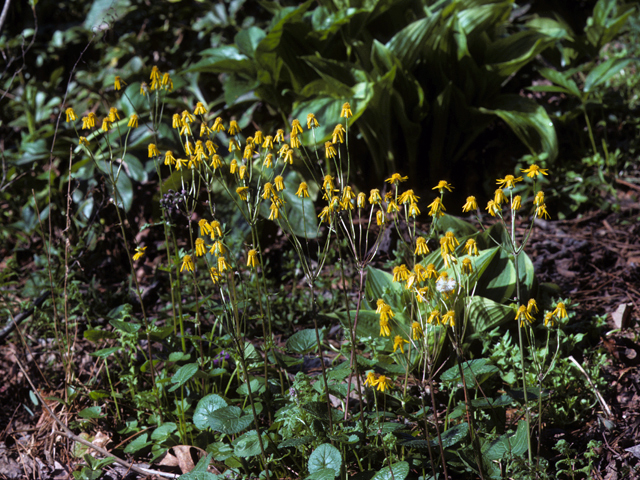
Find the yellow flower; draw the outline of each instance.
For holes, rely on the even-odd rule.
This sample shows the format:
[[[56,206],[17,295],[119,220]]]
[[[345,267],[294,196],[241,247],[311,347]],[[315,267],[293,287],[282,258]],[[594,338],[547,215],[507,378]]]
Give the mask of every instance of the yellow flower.
[[[210,249],[209,253],[213,255],[213,254],[218,255],[222,255],[226,254],[227,250],[224,244],[221,240],[216,240],[213,244],[210,248]]]
[[[214,284],[217,284],[220,278],[220,274],[216,268],[216,267],[211,266],[209,270],[210,276]]]
[[[89,146],[89,142],[86,137],[82,136],[80,136],[79,139],[79,145]]]
[[[433,263],[431,263],[427,265],[426,270],[427,274],[427,278],[437,278],[438,276],[438,272]]]
[[[432,324],[439,325],[441,322],[439,309],[435,309],[431,311],[429,316],[427,320],[427,323]]]
[[[565,305],[563,302],[559,302],[556,307],[554,311],[553,310],[552,315],[556,316],[559,318],[567,318],[567,313]]]
[[[343,118],[349,118],[353,116],[349,102],[345,102],[342,107],[340,117]]]
[[[448,181],[441,180],[436,186],[431,189],[434,190],[438,190],[442,194],[446,188],[449,192],[452,192],[452,185],[447,182]]]
[[[455,327],[455,312],[452,310],[448,310],[447,313],[442,316],[442,324],[445,325],[453,327],[451,328]]]
[[[338,123],[334,128],[332,135],[332,143],[336,144],[337,143],[344,143],[344,135],[346,131],[344,127],[341,123]]]
[[[295,195],[301,198],[308,197],[309,197],[307,182],[301,182],[297,191]]]
[[[290,148],[284,153],[283,160],[283,162],[286,163],[288,162],[290,165],[293,164],[293,154],[294,150]]]
[[[394,339],[394,344],[393,348],[394,354],[398,348],[400,349],[401,353],[405,354],[404,353],[404,349],[403,346],[405,343],[409,343],[408,341],[403,338],[399,335],[396,335]]]
[[[494,203],[499,207],[502,203],[506,202],[506,197],[504,194],[503,189],[499,188],[495,190],[494,195]]]
[[[465,257],[462,261],[462,272],[466,274],[470,274],[473,273],[473,268],[472,263],[469,257]]]
[[[386,389],[391,388],[392,385],[390,379],[389,379],[384,375],[380,375],[380,376],[377,380],[376,387],[378,391],[380,391],[384,392]]]
[[[236,192],[242,201],[247,201],[248,197],[248,195],[249,187],[243,186],[245,187],[238,187],[236,190]]]
[[[222,232],[220,222],[216,220],[214,220],[214,221],[210,223],[211,233],[211,237],[214,241],[216,234],[218,237],[222,237]]]
[[[463,206],[462,211],[466,213],[468,212],[477,210],[478,207],[475,196],[468,196],[466,200],[466,202]]]
[[[301,142],[299,138],[297,133],[292,132],[290,138],[290,143],[291,149],[296,148],[300,148],[301,146]],[[288,149],[287,152],[289,151]]]
[[[213,154],[210,165],[214,170],[221,167],[222,162],[221,158],[218,154],[214,155]]]
[[[262,131],[259,130],[255,132],[253,144],[255,145],[259,145],[262,144],[265,140]]]
[[[410,217],[414,217],[414,218],[421,213],[416,203],[411,203],[409,207],[408,214]]]
[[[87,115],[87,123],[88,127],[92,128],[96,126],[96,114],[93,112],[89,112]]]
[[[181,114],[182,123],[185,124],[189,124],[194,122],[195,121],[195,117],[188,111],[187,110],[183,110]]]
[[[275,220],[279,218],[279,210],[278,203],[272,199],[272,202],[270,206],[270,214],[268,218],[270,220]]]
[[[118,113],[117,108],[113,107],[111,107],[109,111],[108,117],[110,122],[115,122],[116,120],[120,120],[119,114]]]
[[[229,129],[228,131],[229,135],[236,135],[240,130],[236,120],[232,120],[230,123]]]
[[[547,312],[545,315],[544,322],[545,326],[549,327],[550,326],[554,326],[555,324],[555,319],[553,313],[554,312]]]
[[[454,252],[456,247],[460,245],[454,234],[452,231],[447,231],[444,237],[446,242],[448,246],[448,251],[452,253]]]
[[[412,189],[411,189],[404,192],[400,195],[398,201],[399,199],[400,204],[413,203],[417,203],[420,197],[417,197]]]
[[[418,282],[423,282],[427,277],[427,272],[425,267],[418,263],[414,266],[414,270],[416,278],[417,278]]]
[[[394,313],[389,305],[383,302],[383,303],[378,305],[378,307],[380,318],[381,321],[385,320],[389,320],[395,316]],[[385,336],[389,336],[388,332]]]
[[[330,195],[333,191],[334,190],[333,177],[330,175],[325,175],[324,179],[323,180],[323,189]]]
[[[546,209],[546,205],[545,204],[541,204],[541,205],[537,207],[535,214],[538,218],[550,218],[550,216]]]
[[[521,207],[521,196],[519,195],[517,195],[513,198],[511,208],[515,211],[519,210]]]
[[[252,268],[256,268],[258,264],[258,251],[254,249],[250,249],[248,253],[247,262],[247,266]]]
[[[70,107],[65,110],[66,120],[66,122],[76,121],[77,119],[77,117],[73,109],[73,108]]]
[[[377,380],[373,371],[369,371],[367,374],[366,379],[364,383],[365,386],[369,386],[373,387],[377,384]]]
[[[544,204],[544,193],[543,191],[539,191],[535,196],[535,197],[533,202],[536,207],[540,206]]]
[[[211,140],[207,140],[205,143],[205,145],[208,151],[208,154],[211,155],[215,154],[217,151],[217,147]]]
[[[496,204],[494,200],[489,200],[486,209],[492,217],[493,216],[497,216],[500,212],[501,211],[499,205]]]
[[[521,177],[515,177],[512,175],[507,175],[502,179],[497,179],[496,183],[502,188],[512,188],[516,185],[514,184],[523,180],[523,178]]]
[[[102,122],[101,129],[101,131],[106,132],[108,132],[111,127],[111,122],[108,117],[105,117]]]
[[[407,176],[402,177],[399,173],[398,173],[391,174],[393,175],[384,181],[392,185],[396,185],[401,182],[408,180]]]
[[[394,213],[399,211],[399,208],[395,201],[392,200],[388,202],[387,210],[387,213]]]
[[[328,141],[326,142],[325,143],[325,152],[326,158],[331,158],[336,156],[337,154],[335,149],[333,146],[332,142]]]
[[[376,213],[376,222],[378,226],[380,226],[384,225],[386,219],[385,218],[384,212],[382,210],[378,210]]]
[[[540,168],[538,165],[532,164],[529,168],[525,169],[521,169],[522,172],[527,174],[527,177],[533,178],[541,174],[544,175],[548,175],[547,171],[549,170]]]
[[[200,229],[200,236],[210,235],[212,233],[212,229],[211,226],[207,220],[203,218],[203,219],[199,220],[198,224]]]
[[[418,237],[416,240],[416,248],[414,254],[417,255],[425,255],[430,252],[429,251],[426,238],[422,237]]]
[[[410,272],[405,264],[402,264],[402,265],[394,267],[393,270],[393,281],[395,282],[399,282],[407,280],[408,276],[409,276]]]
[[[235,174],[237,170],[238,166],[237,161],[235,158],[231,161],[230,166],[230,172],[231,174]]]
[[[163,86],[169,91],[173,90],[173,83],[169,73],[167,72],[168,73],[164,73],[162,77],[161,84]]]
[[[160,80],[160,72],[158,67],[154,65],[152,68],[150,76],[150,80],[155,80],[159,82]]]
[[[515,320],[520,320],[520,327],[523,327],[525,325],[525,321],[532,323],[534,319],[533,318],[529,312],[527,311],[527,307],[524,305],[520,305],[518,308]]]
[[[379,322],[380,326],[380,331],[379,336],[383,336],[385,337],[390,336],[391,332],[390,333],[389,323],[389,319],[387,318],[383,318],[381,317]]]
[[[160,154],[155,144],[151,143],[148,146],[148,157],[151,158],[154,156],[160,156]]]
[[[420,340],[423,336],[424,335],[422,327],[417,321],[414,321],[411,326],[412,336],[413,340]]]
[[[137,252],[133,255],[133,261],[136,261],[143,257],[147,248],[146,246],[144,247],[138,247],[134,250]]]
[[[225,131],[225,128],[222,122],[222,121],[221,117],[217,117],[214,122],[213,128],[211,129],[217,133],[221,131]]]
[[[134,112],[129,118],[128,125],[126,125],[130,128],[138,128],[138,117]]]
[[[196,256],[201,256],[205,254],[205,249],[204,240],[201,238],[197,238],[195,241],[195,246]]]
[[[145,96],[146,96],[148,86],[147,86],[146,82],[142,82],[140,88],[140,95]]]
[[[187,141],[184,146],[184,150],[187,155],[191,155],[194,153],[192,144],[188,141]]]
[[[329,202],[329,206],[330,212],[334,212],[338,210],[338,207],[340,207],[340,200],[337,196],[333,195]]]
[[[274,149],[273,141],[273,137],[270,135],[268,136],[266,136],[263,143],[262,144],[262,148],[269,149]]]
[[[439,196],[428,206],[430,209],[428,215],[433,217],[442,216],[444,215],[443,211],[447,211],[442,202]]]
[[[122,84],[127,85],[126,82],[123,81],[120,76],[115,76],[114,83],[114,88],[117,92],[118,91],[122,88],[121,87]]]
[[[360,192],[357,196],[357,200],[356,203],[358,208],[361,209],[366,207],[366,195],[364,192]]]
[[[538,308],[535,299],[534,300],[533,298],[529,300],[527,306],[527,312],[531,314],[534,313],[538,313]]]
[[[187,166],[188,163],[186,159],[181,158],[177,158],[179,159],[176,159],[176,170],[180,170],[186,166]]]
[[[416,292],[416,298],[419,303],[423,303],[427,300],[427,296],[429,293],[429,287],[425,287],[418,289]]]
[[[274,178],[274,183],[277,191],[281,191],[285,188],[282,176],[279,175]]]
[[[202,115],[207,113],[207,111],[204,106],[202,102],[197,102],[194,112],[195,115]]]
[[[179,114],[178,115],[177,113],[172,116],[172,128],[176,129],[180,129],[182,126],[182,121]]]
[[[82,120],[82,129],[90,129],[91,127],[89,123],[89,121],[90,121],[88,116],[84,116],[81,120]]]
[[[378,205],[381,203],[382,199],[379,189],[374,189],[370,190],[369,203],[373,205]]]
[[[226,271],[230,268],[224,256],[220,256],[219,258],[218,256],[218,270],[221,274],[222,273]]]
[[[278,129],[275,136],[274,141],[279,142],[283,142],[284,140],[284,130],[282,129]]]
[[[313,113],[309,113],[307,116],[307,125],[308,129],[311,129],[313,127],[317,127],[320,125],[319,124],[314,114]]]
[[[180,272],[184,271],[186,269],[187,271],[194,272],[195,269],[194,264],[190,255],[185,255],[183,258],[183,262],[181,267]]]
[[[471,238],[467,240],[465,244],[464,249],[467,254],[471,256],[477,256],[479,255],[476,241],[472,238]]]
[[[322,222],[330,223],[330,216],[331,212],[328,206],[325,206],[322,210],[318,216]]]
[[[292,122],[292,135],[296,135],[299,133],[303,133],[303,129],[302,128],[299,120],[298,119],[294,119]]]

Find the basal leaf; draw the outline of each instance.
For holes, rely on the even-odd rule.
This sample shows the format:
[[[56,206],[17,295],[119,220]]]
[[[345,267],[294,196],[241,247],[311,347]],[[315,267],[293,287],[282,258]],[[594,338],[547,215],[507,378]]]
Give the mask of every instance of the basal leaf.
[[[304,354],[316,349],[318,347],[316,337],[315,329],[304,329],[293,334],[286,342],[286,348],[293,353]],[[322,340],[324,331],[319,332],[321,342]]]
[[[215,394],[211,394],[201,398],[196,407],[193,417],[193,423],[200,431],[209,428],[209,420],[214,411],[227,406],[227,402],[221,397]]]
[[[312,473],[326,468],[330,468],[335,472],[335,476],[339,476],[342,463],[342,457],[340,452],[337,448],[330,444],[325,443],[317,447],[311,454],[309,458],[308,467],[309,472]]]
[[[410,468],[408,462],[397,462],[390,466],[383,467],[383,469],[378,472],[373,476],[372,480],[404,480],[408,476]]]

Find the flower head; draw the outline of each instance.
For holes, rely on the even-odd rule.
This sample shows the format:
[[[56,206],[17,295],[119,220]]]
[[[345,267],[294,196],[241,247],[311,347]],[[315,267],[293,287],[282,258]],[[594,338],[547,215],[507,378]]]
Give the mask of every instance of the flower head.
[[[434,217],[443,216],[446,209],[443,204],[439,196],[428,206],[430,209],[428,215]]]
[[[284,190],[285,186],[284,185],[284,181],[282,176],[279,175],[274,178],[274,183],[277,191],[281,191]]]
[[[426,238],[421,236],[416,239],[416,246],[414,254],[417,255],[425,255],[430,252],[429,251],[427,242]]]
[[[194,272],[195,269],[194,264],[190,255],[184,255],[182,265],[180,269],[180,273],[186,269],[187,271]]]
[[[520,327],[523,327],[525,325],[525,321],[531,323],[535,320],[534,319],[528,311],[526,306],[521,304],[518,308],[516,315],[516,320],[520,320]]]
[[[547,171],[549,170],[540,168],[538,165],[532,164],[529,168],[525,169],[521,169],[521,172],[526,174],[528,178],[534,178],[540,175],[540,174],[544,175],[548,175]]]
[[[505,202],[506,202],[506,196],[504,195],[504,191],[500,188],[499,188],[495,190],[494,195],[494,203],[498,206]]]
[[[138,117],[134,112],[129,118],[128,125],[126,125],[130,128],[138,128]]]
[[[379,189],[373,189],[370,191],[370,195],[368,200],[370,204],[374,205],[378,204],[379,205],[382,201],[382,197],[381,197]]]
[[[112,125],[112,123],[107,116],[102,120],[101,131],[106,132],[108,132]]]
[[[406,281],[409,276],[410,272],[408,268],[405,264],[402,264],[402,265],[394,267],[393,270],[393,281],[395,282],[399,282]]]
[[[431,189],[434,190],[438,190],[442,194],[446,188],[449,192],[453,192],[452,191],[453,186],[446,181],[442,179],[436,186]]]
[[[523,178],[521,177],[514,177],[514,175],[506,175],[505,177],[501,179],[497,179],[496,183],[502,188],[512,188],[516,185],[514,184],[523,180]]]
[[[217,284],[220,278],[220,273],[217,269],[216,267],[212,266],[209,270],[210,276],[214,284]]]
[[[248,251],[247,262],[247,266],[252,268],[256,268],[259,263],[258,260],[258,252],[256,249],[252,249]]]
[[[536,301],[533,298],[529,300],[527,306],[527,312],[531,314],[534,313],[538,313],[538,309]]]
[[[151,158],[155,156],[160,156],[160,154],[155,144],[151,143],[148,146],[148,157]]]
[[[388,178],[384,181],[392,185],[396,185],[401,182],[408,180],[408,176],[402,176],[398,173],[394,173]]]
[[[228,131],[229,135],[236,135],[238,132],[239,134],[240,129],[238,125],[236,120],[232,120],[230,123],[229,129]]]
[[[207,113],[207,111],[202,102],[197,102],[194,112],[195,115],[202,115]]]
[[[89,146],[89,142],[85,136],[80,136],[79,139],[79,145]]]
[[[203,219],[199,220],[198,224],[200,228],[200,235],[202,236],[209,235],[213,232],[211,226],[207,220],[203,218]]]
[[[450,310],[442,316],[442,324],[445,325],[453,327],[451,328],[455,327],[455,312],[452,310]]]
[[[475,196],[468,196],[466,200],[466,202],[463,206],[462,211],[466,213],[477,210],[478,207]]]
[[[123,81],[120,76],[115,76],[114,83],[114,88],[117,92],[118,91],[121,89],[121,85],[123,84],[126,85],[126,82]]]
[[[365,382],[364,381],[365,386],[369,386],[373,387],[377,384],[377,380],[373,371],[369,371],[367,374]]]
[[[195,246],[196,256],[201,256],[205,254],[205,249],[204,240],[200,237],[195,240]]]
[[[133,261],[136,261],[143,257],[147,248],[146,246],[144,247],[138,247],[134,250],[137,252],[133,255]]]
[[[376,213],[376,222],[378,226],[383,226],[386,220],[384,212],[382,210],[378,210]]]
[[[417,203],[420,197],[417,197],[412,189],[411,189],[404,192],[400,195],[398,199],[400,203],[400,204],[413,203]]]
[[[326,142],[325,143],[325,152],[326,158],[332,158],[336,156],[337,154],[332,142],[328,141]]]
[[[422,327],[419,322],[415,321],[414,321],[411,326],[412,336],[413,340],[420,340],[423,336],[424,335]]]
[[[349,102],[345,102],[342,107],[340,117],[343,118],[347,118],[347,119],[353,116]]]
[[[115,122],[116,120],[120,120],[119,114],[116,107],[111,107],[109,111],[108,117],[110,122]]]
[[[309,129],[320,126],[314,114],[313,113],[309,113],[307,116],[307,125],[308,129]]]
[[[298,189],[296,193],[296,196],[301,197],[299,198],[309,197],[307,182],[301,182]]]
[[[473,273],[473,268],[472,263],[469,257],[465,257],[462,261],[462,272],[465,274],[469,274]]]
[[[366,207],[366,195],[364,192],[360,192],[359,194],[358,192],[356,203],[358,208],[361,209]]]
[[[559,302],[556,307],[552,313],[552,315],[562,319],[568,317],[565,305],[563,302]]]
[[[516,211],[520,209],[521,207],[521,196],[519,195],[517,195],[513,198],[511,206],[512,210]]]
[[[489,213],[490,215],[495,217],[496,216],[501,212],[499,204],[498,204],[493,200],[489,200],[486,209]]]
[[[332,135],[332,143],[336,144],[337,143],[344,143],[344,135],[346,131],[344,127],[341,123],[338,123],[334,128]]]
[[[472,238],[471,238],[466,241],[464,248],[464,250],[468,255],[473,256],[479,256],[476,240]]]
[[[77,117],[73,109],[73,108],[70,107],[65,110],[66,120],[66,122],[76,121],[77,119]]]
[[[396,335],[394,339],[394,344],[393,348],[394,354],[398,348],[400,349],[401,353],[405,354],[404,353],[404,349],[403,346],[405,343],[409,343],[408,341],[403,338],[399,335]]]
[[[248,197],[249,187],[245,186],[240,187],[236,188],[236,192],[242,201],[247,201]]]

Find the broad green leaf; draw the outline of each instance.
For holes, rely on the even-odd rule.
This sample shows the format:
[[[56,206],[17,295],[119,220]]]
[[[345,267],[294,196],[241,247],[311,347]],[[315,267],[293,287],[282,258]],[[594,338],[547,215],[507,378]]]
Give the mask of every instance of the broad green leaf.
[[[94,407],[89,407],[84,409],[78,413],[78,416],[82,418],[89,419],[98,419],[103,417],[104,416],[101,412],[101,408],[98,406],[92,406]]]
[[[584,87],[584,92],[590,92],[596,87],[604,83],[615,75],[621,72],[632,60],[630,59],[620,59],[610,58],[593,69],[588,75],[585,80]]]
[[[90,329],[85,331],[83,335],[85,339],[86,339],[92,342],[96,342],[105,339],[110,339],[117,338],[117,336],[114,332],[94,329]]]
[[[373,476],[372,480],[404,480],[408,476],[410,468],[408,462],[397,462],[390,466],[385,467]]]
[[[514,399],[508,395],[504,394],[496,398],[480,398],[474,399],[470,402],[474,408],[493,408],[504,407],[512,405],[514,401]]]
[[[469,311],[470,326],[473,332],[487,332],[514,319],[515,315],[514,308],[500,304],[490,299],[475,295],[471,300],[468,307]]]
[[[233,442],[234,448],[234,455],[245,458],[253,457],[261,454],[260,439],[256,430],[252,430],[247,432],[238,438]],[[268,445],[268,436],[265,431],[262,436],[263,447],[266,449]]]
[[[318,345],[317,345],[315,329],[304,329],[293,334],[286,342],[286,348],[293,353],[303,354],[311,351],[317,349]],[[322,342],[324,330],[319,332],[321,342]]]
[[[148,433],[143,433],[137,437],[133,440],[125,447],[124,452],[130,454],[132,454],[138,451],[151,445],[153,442],[148,441]]]
[[[320,420],[328,423],[329,418],[329,414],[327,410],[327,406],[326,402],[317,401],[315,402],[309,402],[302,405],[301,408],[315,417]],[[341,412],[335,408],[331,408],[332,421],[337,422],[342,419]]]
[[[408,25],[398,32],[387,42],[386,47],[398,58],[405,69],[412,69],[416,61],[420,56],[425,46],[427,37],[431,34],[440,18],[440,11],[435,14],[415,21]]]
[[[215,394],[211,394],[201,398],[196,407],[193,417],[193,423],[200,431],[209,428],[209,420],[212,414],[219,409],[227,406],[227,402],[221,397]]]
[[[137,333],[141,329],[142,325],[132,322],[126,322],[119,320],[113,319],[108,322],[116,329],[123,333],[132,335]]]
[[[322,468],[319,470],[317,470],[311,473],[305,480],[332,480],[336,477],[335,471],[331,468]]]
[[[315,211],[314,205],[310,198],[299,198],[295,194],[302,180],[297,172],[291,171],[285,176],[284,182],[285,184],[285,189],[282,193],[285,201],[285,209],[287,222],[281,221],[280,224],[286,232],[290,232],[299,237],[310,239],[316,238],[318,234],[318,220]]]
[[[207,415],[207,426],[214,431],[231,435],[236,434],[246,429],[253,421],[253,417],[249,415],[242,416],[242,411],[239,407],[233,406],[224,406],[226,407],[219,408]]]
[[[308,444],[312,442],[315,438],[314,436],[304,436],[302,437],[290,438],[283,441],[278,445],[278,449],[286,448],[295,447]]]
[[[99,358],[105,359],[107,358],[114,353],[115,353],[120,350],[120,347],[111,347],[103,349],[91,353],[91,356],[95,356]]]
[[[317,447],[310,455],[308,463],[308,469],[310,473],[312,473],[325,468],[331,468],[335,472],[335,476],[339,476],[342,464],[342,457],[339,450],[330,444],[325,443]]]
[[[517,431],[514,433],[507,433],[490,442],[483,447],[483,458],[490,461],[501,460],[506,455],[511,455],[515,457],[523,455],[527,450],[527,428],[526,421],[520,420],[517,426]]]
[[[544,108],[531,99],[517,95],[505,94],[497,97],[485,107],[480,107],[479,112],[495,115],[502,119],[529,149],[533,154],[547,153],[552,161],[558,154],[558,143],[555,128]]]
[[[265,381],[263,377],[250,377],[251,379],[250,384],[252,395],[261,394],[265,392],[266,388]],[[248,396],[249,393],[247,383],[245,382],[236,389],[237,393],[244,396]]]
[[[462,372],[464,376],[465,382],[468,388],[474,388],[481,384],[494,374],[499,372],[498,367],[489,363],[489,359],[483,358],[463,362],[462,367]],[[458,365],[455,365],[441,374],[440,379],[442,382],[451,386],[461,386],[462,378],[460,374],[460,369]]]
[[[204,58],[185,70],[187,72],[233,73],[238,73],[251,76],[255,76],[255,64],[246,55],[242,54],[236,46],[229,45],[205,50],[199,53]]]
[[[486,54],[487,68],[491,71],[496,72],[500,77],[505,78],[515,73],[523,66],[531,62],[536,56],[554,43],[557,40],[533,30],[526,30],[505,37],[499,38],[496,42],[492,43]]]
[[[136,7],[131,6],[130,0],[94,0],[84,22],[84,28],[90,31],[96,29],[101,30],[105,27],[112,25]]]
[[[192,363],[180,367],[172,377],[171,382],[175,385],[168,391],[173,391],[186,383],[190,379],[195,375],[198,370],[198,363]]]
[[[556,70],[551,69],[547,68],[543,68],[539,70],[540,74],[555,84],[560,86],[564,88],[566,92],[574,96],[579,99],[583,97],[578,87],[574,81],[565,74]]]
[[[178,428],[176,423],[172,422],[166,422],[154,430],[151,436],[151,439],[157,442],[163,442],[170,438],[173,433],[176,432]]]
[[[465,438],[468,434],[469,428],[468,423],[464,422],[453,427],[447,430],[441,434],[441,439],[443,448],[447,448],[452,446],[456,444]],[[438,446],[438,438],[431,440],[432,446]]]
[[[256,47],[267,34],[261,29],[255,26],[252,26],[241,30],[236,35],[234,39],[238,49],[241,53],[249,57],[253,57]]]

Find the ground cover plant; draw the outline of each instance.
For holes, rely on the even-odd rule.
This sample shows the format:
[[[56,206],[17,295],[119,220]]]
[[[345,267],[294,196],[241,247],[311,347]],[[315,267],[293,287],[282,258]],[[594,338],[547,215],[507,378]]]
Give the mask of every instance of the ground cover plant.
[[[61,365],[61,389],[47,395],[31,384],[31,399],[60,421],[57,427],[74,441],[75,478],[99,478],[110,464],[124,456],[157,464],[136,472],[159,474],[164,465],[178,465],[186,478],[589,478],[602,445],[594,435],[580,453],[564,440],[555,441],[548,431],[573,425],[594,411],[601,412],[604,429],[613,416],[604,398],[606,354],[596,349],[574,360],[593,336],[575,325],[575,304],[553,285],[539,282],[527,252],[532,235],[550,218],[547,202],[559,180],[536,150],[490,181],[492,194],[486,204],[469,195],[459,210],[448,203],[457,188],[453,179],[409,189],[418,180],[390,170],[368,189],[362,188],[362,163],[352,151],[366,116],[349,94],[326,101],[297,103],[292,115],[259,115],[259,103],[207,102],[194,76],[202,62],[180,74],[150,65],[134,74],[113,68],[100,79],[107,94],[98,102],[89,94],[63,100],[58,129],[34,126],[47,123],[36,115],[19,116],[13,128],[32,125],[18,148],[7,154],[12,161],[3,184],[11,225],[2,232],[6,239],[21,238],[4,277],[5,286],[19,283],[16,264],[35,246],[34,271],[21,291],[36,300],[34,327],[55,340],[50,350]],[[615,59],[594,67],[586,77],[592,87],[603,86],[629,61]],[[61,136],[44,171],[21,175],[20,164],[36,165],[46,151],[38,135]],[[97,459],[85,447],[100,449],[100,438],[87,433],[106,429],[116,445]],[[572,80],[544,70],[556,85],[531,89],[537,93],[573,89]],[[49,100],[26,87],[22,94],[34,96],[33,114],[58,104],[59,97]],[[90,354],[91,374],[79,378],[76,351],[81,344]],[[26,313],[8,322],[25,350],[30,342],[18,325]],[[32,186],[28,196],[10,199],[8,187]],[[584,121],[589,125],[588,98],[578,91]],[[118,277],[115,289],[105,289],[105,270]],[[605,320],[596,317],[587,327],[597,335]],[[255,29],[235,42],[249,49]],[[191,447],[202,453],[200,461],[189,458]],[[17,358],[23,377],[33,377]],[[588,128],[589,139],[596,152],[594,131]],[[292,6],[288,14],[301,15],[306,12]],[[75,413],[61,422],[61,411]],[[446,213],[466,214],[465,221]]]

